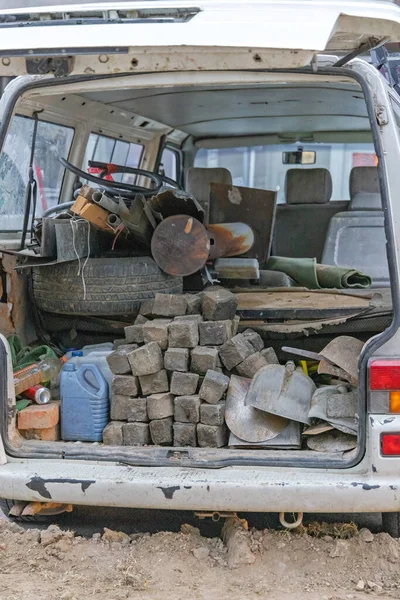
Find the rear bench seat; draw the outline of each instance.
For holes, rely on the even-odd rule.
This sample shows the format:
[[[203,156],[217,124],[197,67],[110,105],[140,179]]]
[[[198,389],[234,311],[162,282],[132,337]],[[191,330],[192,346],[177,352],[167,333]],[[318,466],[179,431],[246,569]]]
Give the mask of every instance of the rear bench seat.
[[[386,252],[386,238],[384,228],[384,216],[381,201],[377,167],[357,167],[352,170],[350,177],[350,190],[351,200],[348,212],[337,213],[332,219],[329,226],[322,259],[323,264],[349,267],[353,267],[370,275],[372,279],[372,287],[389,287],[390,284]]]
[[[340,201],[330,202],[332,191],[332,179],[328,170],[320,168],[312,169],[291,169],[287,171],[285,185],[286,204],[277,206],[275,229],[273,244],[273,254],[279,256],[316,258],[320,262],[329,225],[331,219],[336,213],[346,210],[349,203]]]

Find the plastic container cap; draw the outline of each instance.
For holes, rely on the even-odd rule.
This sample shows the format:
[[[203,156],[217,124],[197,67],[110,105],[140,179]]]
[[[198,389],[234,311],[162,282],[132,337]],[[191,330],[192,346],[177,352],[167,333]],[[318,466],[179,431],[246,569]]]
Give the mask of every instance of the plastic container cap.
[[[66,363],[63,368],[64,371],[76,371],[76,365],[72,363]]]

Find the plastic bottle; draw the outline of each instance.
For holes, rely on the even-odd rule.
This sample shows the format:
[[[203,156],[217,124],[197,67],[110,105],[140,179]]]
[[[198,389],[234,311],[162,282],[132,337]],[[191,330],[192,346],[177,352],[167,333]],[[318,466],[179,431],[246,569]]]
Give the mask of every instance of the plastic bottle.
[[[84,349],[77,351],[72,351],[70,359],[68,360],[66,364],[74,364],[78,367],[84,364],[92,364],[98,367],[108,383],[109,389],[111,389],[113,374],[107,362],[107,357],[113,350],[107,350],[93,351],[85,355],[84,353]],[[89,381],[91,376],[88,373]]]
[[[75,363],[68,362],[64,366],[61,376],[60,394],[61,398],[61,438],[66,441],[84,441],[89,442],[102,441],[102,433],[109,420],[109,398],[108,385],[99,368],[92,364],[84,364],[78,367]]]
[[[112,352],[114,349],[114,344],[111,342],[103,342],[105,343],[101,343],[83,346],[82,351],[84,356],[85,356],[93,352]]]
[[[72,358],[74,352],[82,352],[83,357],[93,352],[111,353],[114,349],[114,344],[111,342],[105,342],[103,343],[95,344],[83,346],[80,350],[73,348],[68,349],[63,358],[65,363],[66,361]]]
[[[56,378],[60,371],[62,367],[62,362],[60,359],[52,357],[47,357],[40,361],[38,365],[40,369],[43,373],[44,377],[43,381],[50,381]]]

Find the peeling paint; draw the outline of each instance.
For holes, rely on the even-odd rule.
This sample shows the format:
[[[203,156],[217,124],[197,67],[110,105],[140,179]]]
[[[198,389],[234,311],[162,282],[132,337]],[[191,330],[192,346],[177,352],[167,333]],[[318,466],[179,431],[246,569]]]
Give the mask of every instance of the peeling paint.
[[[363,490],[370,491],[368,490],[379,489],[380,487],[380,485],[370,485],[366,483],[353,482],[351,485],[354,487],[361,486]]]
[[[173,499],[174,492],[180,489],[180,486],[176,486],[164,487],[158,486],[158,490],[159,488],[163,493],[166,499]]]
[[[95,483],[95,480],[64,479],[62,478],[48,479],[44,479],[38,476],[36,476],[31,478],[31,480],[25,485],[30,489],[39,493],[43,497],[49,499],[53,499],[49,491],[46,486],[50,483],[73,484],[80,484],[82,492],[85,492],[91,485]]]

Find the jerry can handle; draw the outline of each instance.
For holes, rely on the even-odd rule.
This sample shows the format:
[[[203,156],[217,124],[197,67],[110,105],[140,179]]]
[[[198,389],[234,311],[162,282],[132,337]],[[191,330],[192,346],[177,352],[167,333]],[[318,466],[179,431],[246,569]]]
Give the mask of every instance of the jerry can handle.
[[[82,387],[87,386],[91,388],[91,392],[100,397],[102,397],[108,394],[108,384],[103,375],[101,371],[97,365],[89,364],[84,364],[77,370],[77,378]],[[87,372],[91,372],[94,376],[95,379],[98,384],[98,388],[91,383],[87,377]]]

